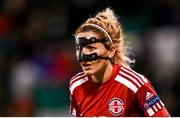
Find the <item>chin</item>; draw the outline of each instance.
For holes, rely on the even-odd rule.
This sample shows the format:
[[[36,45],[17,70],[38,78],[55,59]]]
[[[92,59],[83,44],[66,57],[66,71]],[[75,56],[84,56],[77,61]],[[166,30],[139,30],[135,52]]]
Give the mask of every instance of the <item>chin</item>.
[[[94,75],[96,73],[91,70],[84,70],[84,73],[87,75]]]

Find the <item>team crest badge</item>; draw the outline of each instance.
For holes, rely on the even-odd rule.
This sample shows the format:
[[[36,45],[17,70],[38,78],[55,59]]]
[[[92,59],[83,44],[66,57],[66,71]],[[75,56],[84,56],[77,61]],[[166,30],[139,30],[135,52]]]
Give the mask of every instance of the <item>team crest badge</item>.
[[[109,110],[113,115],[118,116],[119,115],[123,112],[124,108],[124,104],[122,100],[118,98],[112,98],[109,103]]]

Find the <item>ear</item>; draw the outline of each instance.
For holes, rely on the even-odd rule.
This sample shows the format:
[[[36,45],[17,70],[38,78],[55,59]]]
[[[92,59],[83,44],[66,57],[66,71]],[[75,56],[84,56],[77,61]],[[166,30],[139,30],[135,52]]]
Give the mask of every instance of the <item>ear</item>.
[[[108,55],[108,57],[111,58],[113,58],[115,54],[116,50],[116,49],[117,48],[113,47],[109,50]]]

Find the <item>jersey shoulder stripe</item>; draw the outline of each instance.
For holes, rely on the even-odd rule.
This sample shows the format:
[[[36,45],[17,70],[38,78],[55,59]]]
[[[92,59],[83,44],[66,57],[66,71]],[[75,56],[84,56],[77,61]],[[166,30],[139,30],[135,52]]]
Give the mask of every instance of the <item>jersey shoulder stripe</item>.
[[[86,76],[82,76],[84,77],[81,77],[72,83],[69,88],[70,90],[71,95],[72,95],[75,88],[79,86],[88,81],[88,77]]]
[[[140,82],[139,83],[137,79],[125,71],[121,70],[120,69],[119,74],[125,78],[126,79],[130,81],[136,85],[137,87],[141,87],[141,83]]]
[[[119,72],[119,73],[115,78],[115,80],[119,82],[127,87],[135,93],[137,92],[139,88],[141,88],[144,84],[148,82],[148,81],[144,79],[143,80],[144,76],[137,73],[131,69],[121,66]]]
[[[71,81],[75,78],[83,74],[84,74],[84,72],[80,72],[78,73],[71,78]]]
[[[149,116],[153,116],[154,114],[158,112],[165,106],[162,102],[161,100],[155,104],[151,107],[146,110]]]
[[[118,74],[115,78],[115,80],[119,82],[127,87],[135,93],[138,91],[138,88],[130,81],[126,79]]]
[[[74,76],[71,78],[69,85],[71,86],[72,84],[73,83],[77,80],[86,76],[84,72],[80,72],[78,73]]]
[[[72,79],[82,74],[84,74],[84,72],[80,72],[78,73],[72,77]]]
[[[141,85],[143,85],[148,82],[146,78],[145,80],[145,77],[142,75],[129,68],[123,67],[121,67],[121,70],[125,71],[127,73],[137,80]]]

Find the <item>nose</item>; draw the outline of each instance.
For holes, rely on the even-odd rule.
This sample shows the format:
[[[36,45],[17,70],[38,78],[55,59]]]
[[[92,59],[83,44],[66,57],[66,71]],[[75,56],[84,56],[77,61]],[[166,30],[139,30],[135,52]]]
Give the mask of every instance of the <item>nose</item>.
[[[85,47],[82,48],[82,53],[85,54],[90,54],[90,51]]]

